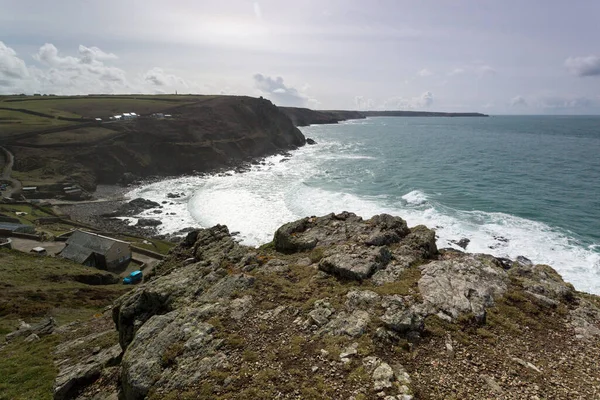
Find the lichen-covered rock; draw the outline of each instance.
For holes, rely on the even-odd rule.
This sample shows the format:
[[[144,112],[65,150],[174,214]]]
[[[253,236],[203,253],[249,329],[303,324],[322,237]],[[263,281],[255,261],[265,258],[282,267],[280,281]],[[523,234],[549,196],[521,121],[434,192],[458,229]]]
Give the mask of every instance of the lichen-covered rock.
[[[358,337],[364,334],[366,331],[371,318],[368,312],[360,310],[356,310],[351,313],[341,312],[333,319],[322,328],[322,332],[328,333],[332,335],[346,335],[352,337]]]
[[[214,327],[198,318],[200,314],[199,310],[189,309],[184,309],[170,312],[164,315],[156,315],[150,318],[137,332],[133,340],[123,355],[121,382],[125,398],[129,400],[145,398],[150,389],[162,376],[165,370],[172,366],[176,358],[205,356],[207,351],[215,349],[218,345],[213,336]]]
[[[441,261],[434,261],[421,267],[422,275],[418,283],[419,290],[425,302],[451,318],[457,318],[460,314],[472,313],[475,318],[480,321],[485,321],[485,309],[494,305],[494,298],[503,294],[507,290],[508,274],[493,262],[485,258],[472,255],[467,255],[460,258]]]
[[[329,256],[322,259],[319,263],[319,269],[325,272],[336,275],[343,278],[358,280],[363,280],[368,278],[372,275],[379,269],[383,268],[391,259],[391,254],[388,248],[384,246],[371,249],[361,248],[357,248],[353,249],[348,246],[340,246],[328,251]]]
[[[370,290],[352,290],[345,295],[347,299],[345,305],[349,311],[353,311],[357,309],[367,311],[372,310],[379,304],[381,297],[379,294]]]
[[[97,379],[101,374],[103,368],[118,363],[121,352],[120,345],[116,344],[113,346],[102,350],[83,359],[77,359],[76,363],[59,364],[58,369],[58,374],[55,380],[53,395],[54,400],[72,399],[79,390]]]
[[[525,289],[533,293],[544,296],[551,299],[567,302],[573,301],[575,294],[575,289],[570,283],[566,283],[558,273],[550,267],[545,265],[533,265],[531,262],[527,263],[522,260],[514,263],[512,268],[509,271],[509,275],[516,277],[520,279]]]

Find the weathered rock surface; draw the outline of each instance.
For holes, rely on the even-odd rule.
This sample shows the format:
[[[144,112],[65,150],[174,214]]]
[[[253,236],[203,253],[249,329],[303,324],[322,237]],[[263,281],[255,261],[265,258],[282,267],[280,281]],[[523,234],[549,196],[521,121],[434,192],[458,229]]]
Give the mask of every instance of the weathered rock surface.
[[[22,320],[18,329],[10,333],[5,336],[5,340],[9,342],[19,337],[27,337],[33,334],[40,336],[48,335],[53,333],[57,325],[55,319],[52,317],[48,317],[35,324],[32,325],[25,323]]]
[[[421,267],[422,276],[419,282],[419,290],[426,304],[430,305],[444,314],[452,318],[457,318],[460,314],[472,313],[477,320],[485,321],[485,309],[494,305],[494,299],[500,296],[506,291],[508,278],[507,273],[490,258],[473,256],[468,256],[460,259],[439,261],[434,261]]]
[[[75,364],[63,366],[59,364],[59,371],[55,381],[54,390],[54,400],[61,400],[74,398],[79,390],[86,385],[95,381],[101,374],[103,368],[118,364],[121,353],[121,347],[117,344],[81,360]]]
[[[392,399],[433,398],[485,398],[491,390],[508,398],[531,398],[531,392],[541,398],[565,398],[557,385],[540,380],[564,383],[576,368],[586,382],[596,382],[593,357],[579,358],[581,351],[557,360],[543,346],[570,340],[568,348],[600,348],[600,302],[579,294],[551,268],[521,261],[500,260],[488,255],[436,250],[435,232],[423,226],[408,228],[401,218],[382,215],[365,220],[349,212],[301,219],[278,228],[272,244],[251,249],[236,242],[225,226],[190,231],[143,285],[138,286],[115,302],[112,313],[123,355],[118,376],[122,399],[177,398],[192,392],[203,398],[375,398]],[[571,390],[590,399],[591,389]],[[522,390],[537,384],[538,390]],[[84,367],[78,376],[88,376]],[[101,393],[113,393],[116,387]]]

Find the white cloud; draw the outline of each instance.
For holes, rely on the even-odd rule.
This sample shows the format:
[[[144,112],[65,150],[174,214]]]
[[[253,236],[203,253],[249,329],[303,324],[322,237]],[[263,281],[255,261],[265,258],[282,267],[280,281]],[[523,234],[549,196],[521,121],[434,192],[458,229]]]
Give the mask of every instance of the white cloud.
[[[513,107],[526,107],[528,104],[526,100],[522,96],[518,95],[517,95],[510,100],[510,106]]]
[[[375,103],[373,99],[366,99],[362,96],[355,96],[354,101],[356,109],[365,111],[366,110],[370,110],[375,108]]]
[[[447,74],[450,76],[461,75],[467,72],[466,71],[464,68],[456,68]]]
[[[588,109],[595,106],[596,102],[590,98],[584,97],[570,97],[552,96],[544,97],[538,100],[538,103],[541,108],[550,111],[575,111],[584,109]]]
[[[119,58],[115,54],[111,53],[106,53],[97,47],[93,46],[89,48],[80,44],[79,49],[79,53],[81,57],[80,62],[84,64],[92,64],[97,61],[112,60]]]
[[[389,99],[385,101],[382,108],[388,110],[415,110],[419,109],[428,108],[433,104],[434,100],[434,96],[432,92],[428,91],[417,97],[410,98],[400,97],[394,97]]]
[[[182,78],[178,76],[171,74],[167,73],[162,69],[158,67],[155,67],[143,74],[143,80],[155,86],[163,87],[176,88],[178,87],[182,89],[189,86],[187,82]]]
[[[600,57],[591,55],[584,57],[570,57],[565,60],[565,66],[569,71],[573,75],[581,77],[594,76],[600,76]]]
[[[78,94],[101,93],[111,94],[118,93],[140,93],[147,92],[162,93],[185,89],[194,89],[198,91],[199,87],[174,74],[168,73],[157,66],[140,75],[134,76],[132,80],[128,79],[125,71],[109,63],[118,59],[117,55],[104,51],[97,47],[80,45],[75,56],[63,55],[52,43],[46,43],[31,57],[42,65],[41,66],[27,65],[23,59],[19,58],[14,50],[0,42],[0,93],[30,93]]]
[[[480,76],[489,75],[494,75],[498,72],[495,69],[488,65],[484,65],[486,64],[482,65],[478,65],[476,68],[476,70]]]
[[[254,2],[253,5],[254,13],[257,19],[262,19],[262,12],[260,6],[261,5],[257,2]]]
[[[425,69],[420,70],[417,74],[421,77],[428,77],[433,75],[435,74],[431,71],[425,68]]]
[[[494,68],[487,64],[480,61],[478,61],[473,63],[459,67],[455,68],[447,74],[448,76],[471,75],[475,75],[479,77],[495,75],[497,72]]]
[[[13,49],[8,47],[0,40],[0,87],[11,87],[16,86],[18,82],[29,77],[29,72],[24,61],[18,57],[16,53]]]
[[[283,78],[279,77],[274,78],[258,73],[253,76],[255,87],[259,90],[261,94],[273,101],[276,104],[282,106],[307,107],[309,104],[313,106],[321,104],[316,99],[312,99],[299,91],[296,88],[285,85]]]

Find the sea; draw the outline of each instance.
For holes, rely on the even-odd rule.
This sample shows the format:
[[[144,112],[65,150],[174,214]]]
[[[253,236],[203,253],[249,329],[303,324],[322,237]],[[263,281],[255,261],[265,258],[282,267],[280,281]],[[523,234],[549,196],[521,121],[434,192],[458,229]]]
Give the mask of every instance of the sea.
[[[286,155],[267,157],[262,165],[254,165],[245,173],[226,172],[209,176],[186,176],[141,186],[128,193],[129,198],[141,197],[165,203],[162,215],[146,211],[142,216],[161,219],[160,233],[172,233],[189,226],[202,227],[224,224],[245,244],[255,246],[271,241],[275,230],[283,224],[306,216],[321,216],[332,212],[351,211],[365,218],[382,213],[400,216],[411,226],[422,224],[436,230],[438,248],[450,247],[460,249],[454,242],[464,238],[470,239],[466,251],[512,258],[523,256],[535,262],[551,265],[579,290],[600,295],[600,116],[493,116],[488,118],[442,117],[378,117],[326,125],[316,125],[300,128],[305,136],[314,139],[318,144],[305,146]],[[181,194],[180,198],[167,198],[168,193]]]

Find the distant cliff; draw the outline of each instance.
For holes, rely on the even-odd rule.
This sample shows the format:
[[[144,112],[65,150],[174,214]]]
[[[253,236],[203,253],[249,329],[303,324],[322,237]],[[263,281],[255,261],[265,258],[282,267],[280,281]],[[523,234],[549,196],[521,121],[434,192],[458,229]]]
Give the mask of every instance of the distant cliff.
[[[313,124],[324,124],[337,123],[341,121],[355,119],[363,119],[367,117],[488,117],[488,115],[477,113],[457,113],[435,112],[413,111],[354,111],[332,110],[313,110],[305,108],[285,107],[279,107],[293,122],[297,126],[307,126]]]
[[[101,124],[118,134],[94,142],[72,141],[68,143],[39,144],[18,142],[8,145],[16,158],[15,169],[20,172],[41,171],[46,177],[43,181],[75,181],[88,190],[93,190],[98,183],[116,183],[127,173],[140,177],[177,175],[191,173],[195,171],[206,172],[225,167],[229,167],[254,158],[266,156],[293,149],[305,145],[305,138],[288,117],[268,100],[239,96],[211,96],[194,103],[182,105],[167,111],[174,117],[166,119],[147,117],[124,123],[118,122]]]

